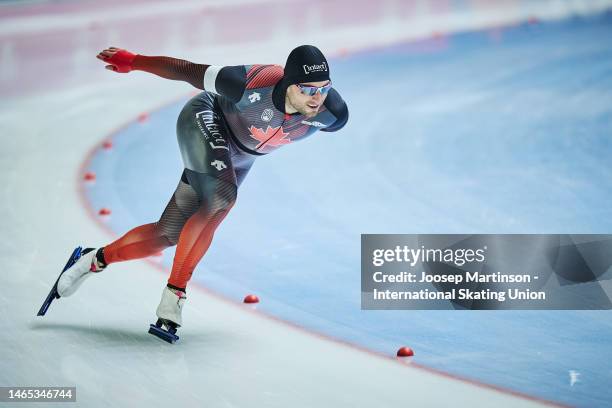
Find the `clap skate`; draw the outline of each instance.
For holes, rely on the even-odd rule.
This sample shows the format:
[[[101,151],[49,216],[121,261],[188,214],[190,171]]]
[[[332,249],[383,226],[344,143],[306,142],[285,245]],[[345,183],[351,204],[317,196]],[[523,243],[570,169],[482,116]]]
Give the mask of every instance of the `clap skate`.
[[[152,334],[169,343],[174,343],[180,339],[176,334],[177,330],[182,324],[182,308],[186,298],[185,293],[179,290],[172,289],[165,287],[162,294],[162,298],[156,312],[158,319],[155,324],[151,324],[148,333]]]
[[[83,249],[79,245],[73,252],[65,266],[56,281],[40,309],[37,315],[44,316],[53,300],[69,296],[75,292],[85,279],[94,273],[103,270],[97,264],[94,259],[96,252],[95,248],[89,248]]]
[[[63,273],[76,263],[81,258],[83,250],[81,246],[75,248],[73,252],[69,258],[65,266],[62,270],[60,274],[38,312],[36,316],[44,316],[49,307],[53,300],[60,297],[57,291],[57,287],[59,280]]]

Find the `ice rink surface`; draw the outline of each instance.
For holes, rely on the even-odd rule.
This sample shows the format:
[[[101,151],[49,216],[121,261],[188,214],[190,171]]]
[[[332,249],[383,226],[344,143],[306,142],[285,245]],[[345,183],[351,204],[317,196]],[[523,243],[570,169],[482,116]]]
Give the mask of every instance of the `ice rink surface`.
[[[533,23],[456,35],[446,35],[334,57],[331,61],[333,82],[349,105],[351,121],[340,133],[322,133],[258,160],[240,190],[238,203],[218,231],[208,254],[194,274],[179,345],[165,345],[146,333],[173,257],[169,250],[162,259],[113,265],[104,275],[90,280],[74,298],[57,301],[43,320],[33,316],[74,244],[102,245],[136,225],[156,220],[174,189],[182,169],[174,132],[176,116],[186,98],[170,103],[165,82],[149,77],[129,86],[127,77],[62,92],[0,102],[2,149],[4,239],[0,248],[3,286],[0,385],[77,385],[78,406],[178,405],[226,407],[239,406],[529,406],[544,403],[523,395],[575,406],[607,406],[610,402],[612,316],[607,311],[567,312],[360,311],[359,246],[361,233],[609,233],[611,177],[608,163],[612,125],[612,49],[606,40],[612,32],[612,17],[607,14],[552,23]],[[396,349],[405,344],[416,350],[413,364],[392,361]],[[256,293],[262,300],[255,311],[238,303],[246,293]],[[101,221],[95,214],[100,207],[112,208],[112,215]],[[85,170],[97,173],[95,184],[81,181]],[[111,139],[113,149],[100,149],[100,142]]]

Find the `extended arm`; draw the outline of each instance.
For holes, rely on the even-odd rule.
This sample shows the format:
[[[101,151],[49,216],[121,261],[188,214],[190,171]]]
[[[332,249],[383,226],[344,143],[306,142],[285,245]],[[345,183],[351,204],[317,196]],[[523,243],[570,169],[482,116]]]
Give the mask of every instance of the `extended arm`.
[[[193,63],[185,60],[162,56],[146,56],[132,53],[126,50],[111,47],[104,50],[97,55],[97,58],[107,63],[106,69],[121,73],[125,73],[135,70],[149,72],[167,79],[184,81],[199,89],[204,89],[204,74],[209,65],[199,64]]]

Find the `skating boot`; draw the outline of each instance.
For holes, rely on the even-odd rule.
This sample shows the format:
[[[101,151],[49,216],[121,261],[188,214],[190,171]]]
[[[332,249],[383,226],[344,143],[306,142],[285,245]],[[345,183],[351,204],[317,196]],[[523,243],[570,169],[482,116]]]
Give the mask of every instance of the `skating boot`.
[[[39,311],[37,316],[44,316],[53,300],[64,296],[68,296],[75,292],[85,279],[90,276],[95,272],[100,272],[103,268],[95,260],[96,249],[92,248],[88,248],[84,250],[80,246],[75,248],[62,271],[54,284]]]
[[[74,265],[64,272],[63,272],[58,281],[57,287],[57,291],[60,297],[67,297],[73,294],[88,277],[92,276],[96,273],[100,272],[104,269],[97,261],[95,256],[98,249],[88,248],[83,251],[81,258],[80,258]]]
[[[158,319],[156,323],[150,325],[149,333],[154,335],[170,343],[176,342],[179,338],[176,334],[177,328],[182,325],[182,308],[186,299],[185,293],[179,290],[165,287],[162,294],[162,298],[156,312]]]

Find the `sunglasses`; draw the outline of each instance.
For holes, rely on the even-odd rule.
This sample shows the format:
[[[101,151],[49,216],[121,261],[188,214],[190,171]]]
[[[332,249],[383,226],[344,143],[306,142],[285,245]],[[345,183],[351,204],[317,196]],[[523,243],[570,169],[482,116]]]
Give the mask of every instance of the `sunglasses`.
[[[302,93],[303,94],[309,96],[314,96],[317,92],[318,90],[322,96],[326,95],[329,91],[331,89],[332,85],[331,80],[329,83],[321,87],[306,85],[300,84],[296,84]]]

